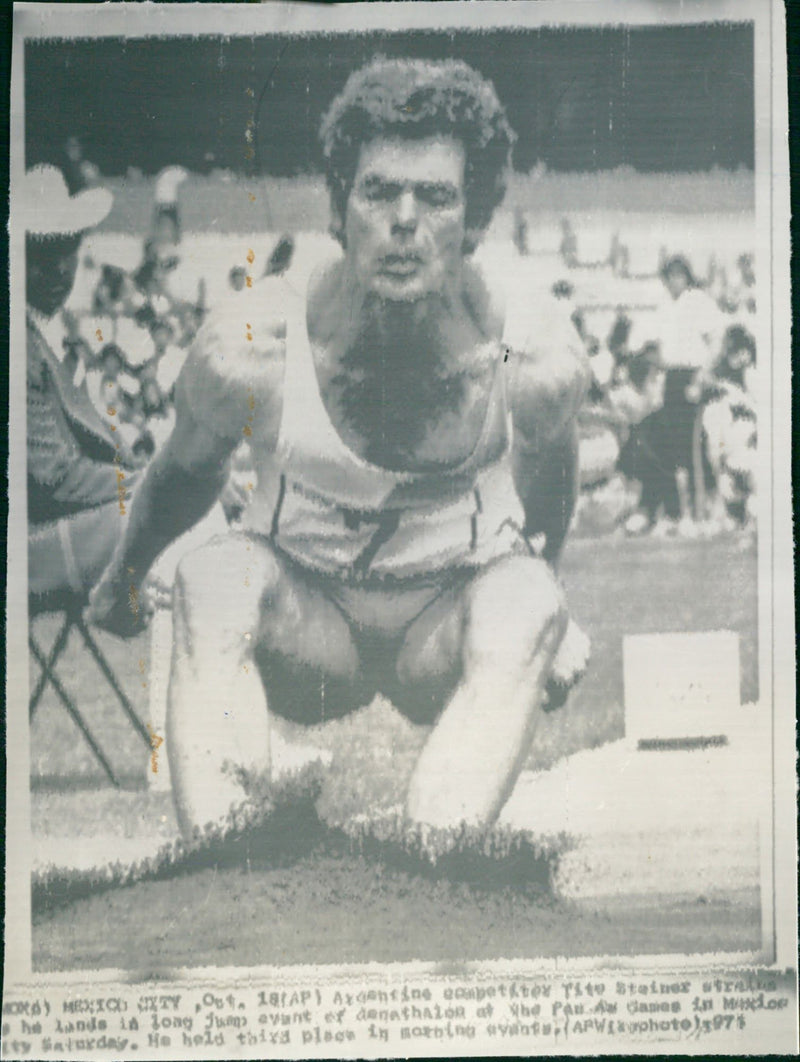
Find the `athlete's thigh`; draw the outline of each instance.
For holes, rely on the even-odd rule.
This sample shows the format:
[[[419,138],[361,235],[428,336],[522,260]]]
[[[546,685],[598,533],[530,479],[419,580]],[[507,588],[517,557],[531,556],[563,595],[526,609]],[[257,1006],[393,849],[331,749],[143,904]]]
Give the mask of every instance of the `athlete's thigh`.
[[[254,651],[254,657],[264,683],[270,710],[299,722],[313,724],[341,716],[360,707],[369,700],[374,692],[367,687],[359,654],[347,619],[326,593],[324,580],[280,555],[268,544],[259,541],[257,548],[269,550],[277,575],[263,597],[259,630]]]
[[[561,593],[551,569],[542,559],[520,554],[499,559],[443,592],[408,628],[396,662],[397,687],[393,691],[393,703],[410,718],[420,722],[433,722],[460,681],[481,667],[514,668],[523,665],[535,650],[540,631],[551,618],[562,610]]]
[[[421,723],[431,723],[444,706],[463,674],[462,650],[468,611],[470,579],[465,577],[442,591],[407,628],[397,654],[392,679],[384,691],[396,708],[413,721]]]
[[[192,660],[195,670],[211,669],[216,676],[227,666],[259,669],[270,709],[310,723],[357,708],[363,701],[360,661],[347,620],[325,593],[320,580],[284,559],[264,537],[232,532],[216,538],[184,557],[178,568],[174,598],[176,643],[180,657]]]

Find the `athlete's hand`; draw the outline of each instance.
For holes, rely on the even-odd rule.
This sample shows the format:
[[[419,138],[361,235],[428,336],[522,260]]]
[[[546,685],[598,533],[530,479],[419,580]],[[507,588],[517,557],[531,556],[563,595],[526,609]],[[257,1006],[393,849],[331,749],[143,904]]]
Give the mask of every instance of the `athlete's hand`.
[[[584,631],[570,618],[563,638],[553,661],[550,677],[546,687],[546,698],[543,707],[547,712],[562,706],[570,692],[586,672],[591,654],[591,641]]]
[[[217,436],[234,440],[258,438],[269,439],[277,429],[280,411],[287,338],[287,311],[283,304],[294,295],[277,290],[277,281],[274,289],[264,292],[261,284],[250,291],[241,292],[210,319],[198,333],[180,377],[179,386],[190,406],[195,420]]]
[[[171,603],[171,594],[168,587],[156,580],[150,579],[142,587],[107,572],[91,592],[85,614],[86,621],[123,638],[134,637],[143,631],[148,624],[156,608],[169,607]]]

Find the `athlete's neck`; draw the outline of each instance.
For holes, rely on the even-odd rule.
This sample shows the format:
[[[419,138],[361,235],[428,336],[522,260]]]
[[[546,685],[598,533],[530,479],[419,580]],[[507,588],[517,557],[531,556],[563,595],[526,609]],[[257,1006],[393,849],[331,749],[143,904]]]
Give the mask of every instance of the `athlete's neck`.
[[[474,377],[477,352],[487,338],[465,293],[460,292],[455,302],[450,294],[404,302],[354,294],[343,282],[347,274],[324,273],[309,290],[309,330],[315,349],[323,396],[335,424],[351,446],[372,462],[391,468],[409,468],[430,449],[431,434],[437,434],[442,418],[461,420],[468,378]]]

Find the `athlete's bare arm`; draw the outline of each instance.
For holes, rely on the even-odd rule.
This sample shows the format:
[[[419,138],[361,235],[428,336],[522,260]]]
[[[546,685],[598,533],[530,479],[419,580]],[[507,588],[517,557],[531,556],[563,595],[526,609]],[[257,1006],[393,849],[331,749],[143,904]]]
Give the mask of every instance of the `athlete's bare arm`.
[[[513,465],[515,484],[526,513],[526,535],[545,534],[544,558],[557,565],[578,495],[578,442],[577,415],[585,396],[589,375],[587,360],[577,336],[571,334],[569,326],[561,328],[556,324],[544,334],[545,345],[527,340],[521,348],[515,346],[511,353],[510,393],[514,432]]]
[[[280,317],[246,321],[248,300],[241,300],[242,313],[223,315],[200,332],[176,387],[176,422],[171,436],[149,467],[134,497],[126,530],[111,562],[90,596],[89,620],[123,636],[137,632],[144,618],[137,594],[156,558],[169,544],[194,525],[210,510],[227,481],[230,455],[243,437],[255,437],[263,446],[269,446],[277,430],[285,352],[285,322]]]

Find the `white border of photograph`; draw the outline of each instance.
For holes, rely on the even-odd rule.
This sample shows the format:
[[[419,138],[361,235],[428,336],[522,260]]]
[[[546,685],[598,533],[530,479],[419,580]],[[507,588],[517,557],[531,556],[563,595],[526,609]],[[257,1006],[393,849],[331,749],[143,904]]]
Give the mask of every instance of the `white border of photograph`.
[[[794,687],[795,668],[791,488],[791,439],[788,126],[783,7],[779,0],[705,0],[679,5],[667,0],[565,0],[423,3],[338,5],[72,4],[15,6],[11,98],[11,351],[25,350],[23,236],[14,222],[13,203],[24,175],[23,39],[29,38],[222,34],[227,35],[414,28],[677,24],[707,21],[755,21],[756,219],[758,278],[757,349],[773,352],[764,371],[759,433],[760,493],[758,529],[759,640],[759,702],[771,712],[773,775],[771,829],[764,842],[762,886],[763,948],[756,954],[601,956],[576,959],[464,962],[456,975],[466,982],[495,977],[565,978],[580,973],[620,971],[700,972],[719,967],[795,969],[797,956],[795,812]],[[114,971],[31,974],[30,830],[25,482],[25,358],[10,357],[10,491],[7,648],[7,792],[6,959],[4,991],[30,989],[42,993],[93,989],[129,991],[136,974]],[[176,969],[170,975],[182,988],[266,984],[361,984],[438,977],[441,969],[436,963]],[[436,1045],[403,1047],[407,1054],[429,1054]],[[662,1052],[664,1044],[639,1043],[636,1052]],[[280,1057],[325,1056],[316,1047]],[[595,1050],[621,1049],[620,1042],[596,1042]],[[343,1057],[350,1049],[339,1044],[327,1050]],[[462,1054],[461,1045],[445,1044],[447,1054]],[[510,1047],[497,1040],[490,1048],[499,1052]],[[471,1054],[487,1045],[464,1044]],[[700,1041],[696,1050],[709,1051],[709,1041]],[[692,1051],[692,1045],[681,1041],[679,1050]],[[731,1039],[731,1050],[743,1050]]]

